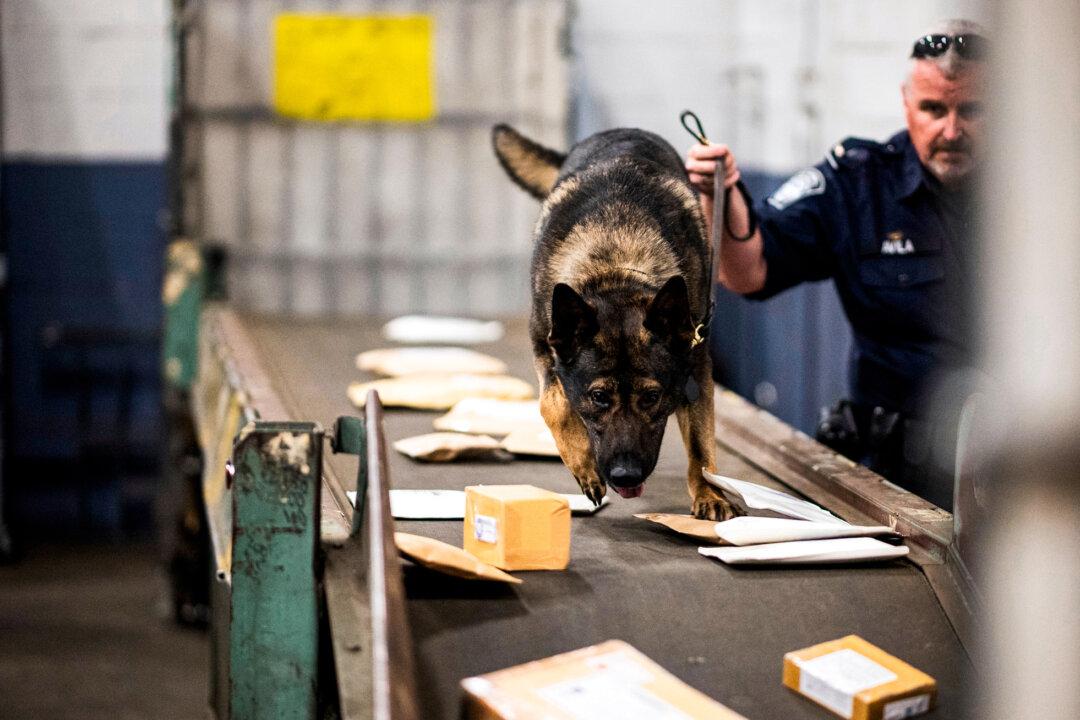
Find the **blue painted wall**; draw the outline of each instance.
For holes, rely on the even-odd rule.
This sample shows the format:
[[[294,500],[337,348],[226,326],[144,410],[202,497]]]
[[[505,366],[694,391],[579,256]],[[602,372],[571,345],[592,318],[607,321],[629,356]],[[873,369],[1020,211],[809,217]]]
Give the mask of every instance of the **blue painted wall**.
[[[74,389],[45,382],[50,371],[69,363],[68,353],[46,348],[43,333],[48,326],[60,325],[143,336],[142,344],[124,347],[123,343],[91,349],[89,363],[106,375],[127,363],[136,370],[133,418],[137,441],[152,444],[160,433],[158,356],[151,339],[161,324],[160,293],[164,236],[159,222],[165,203],[166,172],[164,162],[91,162],[68,163],[50,162],[11,162],[0,165],[0,200],[9,261],[12,413],[10,454],[15,458],[73,458],[77,449]],[[104,387],[95,396],[95,413],[107,418],[112,400]]]
[[[813,436],[821,407],[847,395],[847,359],[851,343],[851,334],[833,285],[830,281],[797,286],[765,302],[752,302],[718,287],[711,339],[718,379],[731,389],[768,410],[790,424]],[[758,199],[768,197],[787,177],[744,170],[743,178],[752,197]]]

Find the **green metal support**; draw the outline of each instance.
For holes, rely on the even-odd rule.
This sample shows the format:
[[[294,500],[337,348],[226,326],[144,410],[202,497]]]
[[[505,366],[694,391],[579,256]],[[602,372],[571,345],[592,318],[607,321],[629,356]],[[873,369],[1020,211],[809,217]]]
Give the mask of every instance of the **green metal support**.
[[[319,534],[320,483],[323,430],[314,423],[255,421],[243,428],[234,449],[233,516],[229,648],[230,700],[229,717],[242,720],[265,718],[308,720],[315,717],[317,707],[318,625],[316,562]]]
[[[358,471],[356,486],[356,491],[350,536],[355,538],[360,530],[363,520],[368,485],[367,474],[366,439],[365,422],[359,418],[348,416],[340,416],[334,423],[331,441],[331,448],[335,454],[343,453],[359,456]]]
[[[162,524],[171,534],[166,543],[172,549],[167,564],[170,569],[171,590],[174,613],[179,622],[198,624],[206,622],[210,592],[205,574],[209,559],[206,544],[207,531],[199,475],[199,447],[194,425],[191,390],[197,376],[199,319],[203,301],[205,281],[204,263],[198,246],[193,241],[176,239],[168,244],[162,290],[164,312],[161,343],[162,405],[166,422],[167,443],[160,497],[165,503],[159,508],[166,521]]]
[[[165,311],[162,354],[162,370],[167,386],[184,391],[190,388],[197,372],[199,319],[206,288],[206,277],[202,255],[197,244],[189,240],[175,240],[168,246],[165,274],[162,293]]]

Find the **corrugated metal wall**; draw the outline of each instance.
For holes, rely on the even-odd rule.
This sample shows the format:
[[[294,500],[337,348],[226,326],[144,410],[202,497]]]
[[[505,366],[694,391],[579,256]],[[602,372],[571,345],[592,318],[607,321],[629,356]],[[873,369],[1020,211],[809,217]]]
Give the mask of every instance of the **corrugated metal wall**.
[[[510,183],[490,152],[489,130],[495,122],[509,122],[554,147],[566,146],[568,59],[564,50],[567,15],[566,0],[446,0],[423,2],[239,0],[207,0],[199,5],[187,29],[185,232],[208,241],[221,243],[229,250],[229,295],[238,308],[303,315],[427,312],[491,315],[523,312],[527,304],[531,228],[537,213],[536,203]],[[362,14],[428,14],[434,18],[435,120],[423,123],[307,123],[278,118],[271,109],[273,18],[283,12]]]

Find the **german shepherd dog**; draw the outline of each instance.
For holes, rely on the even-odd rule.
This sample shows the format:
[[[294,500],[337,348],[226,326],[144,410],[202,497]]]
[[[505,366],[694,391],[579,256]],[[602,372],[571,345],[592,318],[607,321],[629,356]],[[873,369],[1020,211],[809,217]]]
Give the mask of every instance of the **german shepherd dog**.
[[[668,417],[675,412],[688,454],[688,486],[694,517],[721,520],[734,516],[732,506],[702,476],[701,470],[714,468],[713,385],[707,343],[703,343],[711,307],[711,250],[698,197],[690,185],[679,154],[659,136],[641,130],[618,129],[592,135],[564,154],[533,142],[504,124],[493,127],[493,146],[501,165],[518,185],[543,202],[535,230],[531,277],[532,303],[530,334],[541,391],[541,411],[564,461],[589,499],[599,504],[609,486],[624,498],[639,497],[656,463]]]

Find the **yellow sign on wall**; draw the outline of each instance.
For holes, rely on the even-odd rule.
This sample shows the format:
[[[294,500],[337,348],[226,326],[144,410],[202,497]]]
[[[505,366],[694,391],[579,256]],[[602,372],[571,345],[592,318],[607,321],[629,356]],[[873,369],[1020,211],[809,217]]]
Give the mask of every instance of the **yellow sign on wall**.
[[[364,16],[281,14],[274,19],[274,108],[281,115],[304,120],[338,121],[345,120],[374,121],[423,121],[431,119],[435,113],[432,47],[433,19],[426,15],[382,15]]]

